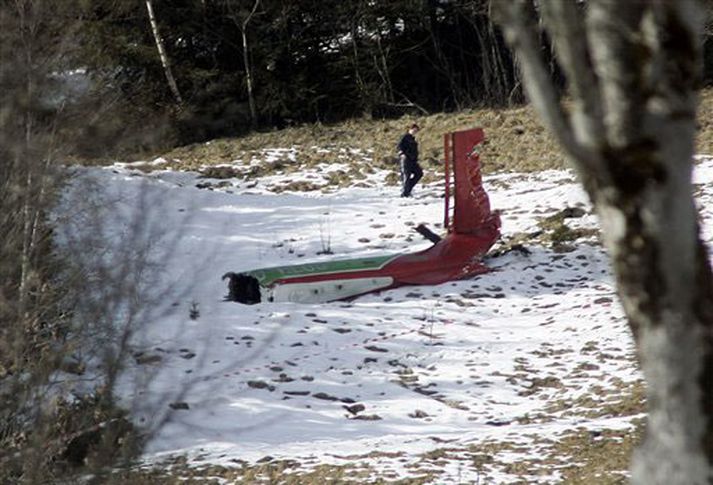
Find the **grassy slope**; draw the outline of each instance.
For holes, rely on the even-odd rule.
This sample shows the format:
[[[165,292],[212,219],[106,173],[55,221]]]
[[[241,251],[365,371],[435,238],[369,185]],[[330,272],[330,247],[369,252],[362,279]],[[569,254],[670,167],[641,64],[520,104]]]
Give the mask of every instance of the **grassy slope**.
[[[446,114],[442,113],[418,117],[406,117],[394,120],[353,120],[333,125],[310,124],[271,132],[257,133],[242,137],[215,140],[207,144],[196,144],[178,148],[162,155],[167,158],[180,160],[186,168],[197,169],[204,166],[230,162],[241,157],[244,153],[271,147],[290,147],[296,145],[306,148],[312,147],[333,148],[359,148],[365,150],[373,150],[375,164],[382,165],[395,155],[394,147],[400,136],[411,123],[416,122],[420,125],[419,141],[424,161],[430,158],[438,160],[443,158],[443,133],[479,126],[485,129],[487,141],[482,153],[485,172],[502,171],[528,172],[551,168],[557,169],[566,167],[565,159],[553,139],[547,134],[529,106],[501,110],[481,109]],[[697,139],[697,153],[713,154],[713,87],[702,91],[699,109],[699,131]]]

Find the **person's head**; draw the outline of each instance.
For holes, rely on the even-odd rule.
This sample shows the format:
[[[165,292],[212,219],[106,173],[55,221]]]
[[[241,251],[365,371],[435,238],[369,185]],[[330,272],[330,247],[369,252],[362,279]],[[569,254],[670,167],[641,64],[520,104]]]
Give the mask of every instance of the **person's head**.
[[[420,129],[420,127],[416,124],[414,123],[409,127],[408,132],[412,135],[416,135]]]

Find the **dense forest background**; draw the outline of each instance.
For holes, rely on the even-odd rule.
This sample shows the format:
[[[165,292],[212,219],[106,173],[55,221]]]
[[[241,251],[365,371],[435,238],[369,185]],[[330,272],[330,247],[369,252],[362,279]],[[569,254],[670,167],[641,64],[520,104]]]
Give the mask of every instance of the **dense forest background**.
[[[82,30],[87,39],[79,67],[85,68],[98,85],[108,86],[107,92],[121,97],[123,104],[137,107],[128,111],[145,125],[148,111],[156,121],[170,119],[167,136],[184,143],[244,133],[252,129],[273,129],[304,122],[332,122],[351,117],[385,117],[453,110],[476,106],[500,106],[523,100],[513,59],[503,41],[499,28],[491,21],[489,0],[463,1],[425,0],[394,0],[389,2],[325,0],[179,0],[146,2],[111,1],[89,2],[83,12]],[[162,64],[157,47],[157,33],[166,54]],[[156,31],[151,28],[147,4],[153,7]],[[175,88],[167,80],[167,72],[175,81]]]
[[[515,62],[491,16],[491,0],[450,1],[442,0],[341,1],[337,0],[183,0],[144,2],[113,1],[87,2],[83,27],[88,40],[81,64],[96,79],[137,107],[133,114],[144,123],[147,109],[170,118],[170,136],[186,143],[222,136],[240,135],[251,129],[273,129],[304,122],[332,122],[351,117],[389,117],[484,106],[497,107],[524,101]],[[713,81],[713,43],[707,34],[705,83]],[[157,49],[157,32],[164,46],[166,65],[162,65]],[[152,4],[157,30],[152,31],[146,4]],[[175,90],[167,83],[166,67],[175,81]],[[552,61],[553,76],[559,77]]]

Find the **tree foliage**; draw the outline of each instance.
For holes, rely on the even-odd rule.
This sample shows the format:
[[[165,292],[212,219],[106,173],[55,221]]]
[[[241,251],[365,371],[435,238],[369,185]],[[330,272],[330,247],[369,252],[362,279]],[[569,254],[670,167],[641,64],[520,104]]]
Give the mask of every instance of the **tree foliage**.
[[[355,116],[388,116],[455,109],[477,105],[502,105],[519,99],[519,86],[511,58],[498,28],[490,21],[489,1],[400,0],[387,2],[324,0],[262,0],[245,28],[259,127],[277,127],[305,121],[329,122]],[[183,0],[154,2],[156,17],[185,107],[179,112],[166,83],[143,5],[121,0],[92,1],[86,12],[91,38],[82,59],[95,77],[109,76],[121,92],[138,102],[176,111],[181,139],[236,134],[251,127],[241,27],[255,5],[254,0]]]

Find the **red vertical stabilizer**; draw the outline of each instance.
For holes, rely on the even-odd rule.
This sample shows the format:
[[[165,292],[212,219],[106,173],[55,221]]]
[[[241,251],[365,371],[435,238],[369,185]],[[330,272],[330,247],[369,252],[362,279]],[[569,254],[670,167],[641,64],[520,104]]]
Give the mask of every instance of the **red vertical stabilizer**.
[[[446,209],[445,226],[450,233],[463,234],[475,234],[484,226],[488,226],[499,217],[491,212],[489,199],[482,184],[481,167],[479,152],[485,137],[482,129],[477,128],[469,130],[445,134],[444,141],[446,181]],[[451,191],[454,199],[453,218],[449,217],[449,204]],[[449,184],[451,176],[454,180],[453,187]]]
[[[447,230],[447,236],[426,251],[399,257],[384,268],[391,271],[396,276],[395,280],[404,284],[435,284],[462,278],[489,271],[481,262],[482,258],[497,240],[500,235],[500,219],[498,214],[491,211],[489,199],[482,184],[481,165],[479,151],[485,138],[483,130],[479,128],[444,134],[445,202],[444,226]]]

